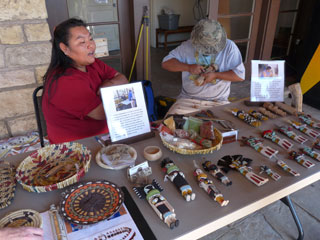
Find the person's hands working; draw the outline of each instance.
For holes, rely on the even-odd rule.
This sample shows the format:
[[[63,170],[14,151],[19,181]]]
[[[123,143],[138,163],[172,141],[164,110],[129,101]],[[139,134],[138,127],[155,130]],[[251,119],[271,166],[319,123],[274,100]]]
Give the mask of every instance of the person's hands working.
[[[0,239],[15,240],[42,240],[43,238],[43,229],[39,228],[29,227],[24,227],[14,228],[6,227],[1,229],[0,230]]]
[[[233,71],[231,70],[224,72],[211,72],[201,75],[205,77],[205,80],[202,85],[213,82],[217,79],[226,80],[226,81],[237,82],[245,80],[241,78]]]

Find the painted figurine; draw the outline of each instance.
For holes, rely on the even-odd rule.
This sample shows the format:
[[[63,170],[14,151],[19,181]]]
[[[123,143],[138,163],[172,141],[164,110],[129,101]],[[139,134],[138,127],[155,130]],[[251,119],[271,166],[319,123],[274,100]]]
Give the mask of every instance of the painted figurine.
[[[202,165],[205,171],[209,172],[210,174],[219,180],[219,181],[227,186],[228,186],[232,185],[232,181],[225,175],[223,173],[219,167],[218,167],[214,164],[209,161],[205,161]]]
[[[261,122],[256,119],[252,117],[247,113],[242,110],[239,110],[235,108],[236,109],[231,109],[232,114],[245,122],[252,126],[257,127],[261,125]]]
[[[316,140],[313,144],[313,148],[318,149],[320,150],[320,139],[316,139]]]
[[[320,161],[320,154],[312,149],[313,148],[307,147],[305,147],[301,149],[302,152],[313,158],[318,161]]]
[[[298,130],[313,138],[316,138],[320,136],[320,132],[314,130],[306,126],[306,124],[304,124],[294,121],[290,121],[291,125]]]
[[[268,117],[259,112],[255,110],[249,110],[248,113],[255,118],[259,120],[264,121],[268,120]]]
[[[193,163],[194,162],[195,169],[193,173],[196,178],[198,182],[200,187],[206,191],[211,198],[220,204],[220,206],[224,206],[228,205],[229,201],[230,200],[225,200],[221,192],[217,189],[212,180],[208,179],[208,176],[199,168],[194,159]]]
[[[308,139],[300,135],[298,135],[294,132],[292,128],[287,126],[283,126],[279,128],[278,131],[283,134],[295,141],[301,144],[304,144],[307,140],[308,142]]]
[[[269,158],[269,159],[275,156],[278,152],[278,151],[268,146],[265,146],[261,143],[264,141],[260,139],[255,137],[250,136],[249,138],[243,137],[242,137],[244,142],[248,145],[252,147],[257,151],[261,153],[263,155]]]
[[[316,122],[310,117],[312,116],[303,113],[299,113],[299,119],[308,125],[315,128],[320,129],[320,122]]]
[[[161,186],[154,180],[153,179],[152,183],[141,187],[133,187],[133,189],[137,195],[140,199],[146,198],[148,202],[152,208],[164,223],[166,223],[169,228],[172,229],[175,227],[178,227],[180,221],[176,219],[176,215],[173,208],[168,202],[160,193],[163,190]]]
[[[185,176],[181,170],[175,165],[171,159],[167,158],[165,158],[161,163],[161,167],[166,174],[165,176],[165,180],[169,179],[170,181],[174,183],[176,187],[180,190],[181,194],[185,199],[187,201],[194,200],[196,195],[192,191],[192,189],[188,182],[186,181]]]
[[[305,158],[304,155],[299,153],[295,151],[290,151],[292,152],[289,152],[290,159],[294,160],[300,164],[301,165],[307,168],[310,168],[316,165],[314,164]]]
[[[273,179],[276,181],[277,181],[282,177],[279,174],[272,170],[268,167],[265,165],[261,165],[263,166],[260,166],[261,171],[260,174],[263,172],[264,172],[268,175]]]
[[[277,134],[276,136],[276,132],[271,130],[267,130],[262,133],[262,135],[263,137],[269,139],[273,142],[277,143],[280,146],[286,150],[290,150],[293,146],[293,143],[283,138],[280,138]]]
[[[218,161],[218,165],[225,167],[222,169],[226,172],[230,169],[234,169],[241,173],[244,176],[251,182],[258,186],[262,186],[264,184],[268,182],[268,178],[264,178],[253,172],[249,166],[252,161],[251,159],[245,158],[241,155],[232,155],[234,156],[227,155],[222,158]]]
[[[278,166],[279,166],[285,171],[293,175],[294,176],[300,176],[300,173],[297,172],[291,168],[283,161],[278,159],[277,162],[276,162]]]

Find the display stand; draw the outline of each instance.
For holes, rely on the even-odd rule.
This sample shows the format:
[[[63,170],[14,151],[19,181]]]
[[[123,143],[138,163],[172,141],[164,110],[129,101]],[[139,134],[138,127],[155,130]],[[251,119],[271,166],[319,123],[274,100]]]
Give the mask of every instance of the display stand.
[[[155,137],[155,132],[153,131],[146,133],[136,136],[121,140],[113,142],[112,143],[110,139],[106,141],[105,140],[105,145],[116,144],[130,144],[141,141],[146,139]]]

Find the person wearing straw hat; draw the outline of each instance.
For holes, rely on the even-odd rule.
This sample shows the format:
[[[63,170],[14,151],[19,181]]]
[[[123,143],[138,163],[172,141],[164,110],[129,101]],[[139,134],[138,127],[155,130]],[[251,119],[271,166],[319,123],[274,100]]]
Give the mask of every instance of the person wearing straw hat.
[[[5,227],[1,229],[0,230],[0,239],[17,240],[42,240],[43,238],[43,231],[41,228],[29,227],[19,227],[17,228]]]
[[[230,86],[231,82],[236,82],[243,81],[245,77],[245,69],[242,60],[241,54],[235,43],[227,38],[225,30],[219,22],[211,19],[201,19],[194,27],[191,33],[191,38],[170,52],[162,61],[162,67],[167,70],[173,72],[182,72],[182,90],[177,100],[169,110],[167,114],[185,114],[207,109],[215,106],[229,103],[228,99],[230,92]]]

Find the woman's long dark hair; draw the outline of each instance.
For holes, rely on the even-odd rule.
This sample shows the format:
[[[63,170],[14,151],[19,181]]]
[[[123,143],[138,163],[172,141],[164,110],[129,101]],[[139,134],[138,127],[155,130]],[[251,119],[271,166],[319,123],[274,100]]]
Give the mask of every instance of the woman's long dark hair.
[[[44,85],[44,89],[48,88],[48,96],[50,96],[50,91],[53,83],[58,81],[59,77],[63,76],[68,68],[72,67],[73,63],[74,63],[72,59],[64,54],[64,53],[60,48],[60,43],[64,43],[67,46],[69,46],[70,33],[70,29],[76,27],[81,27],[79,26],[87,27],[86,23],[79,19],[71,18],[59,24],[54,30],[52,46],[52,50],[51,59],[48,69],[43,77]]]

